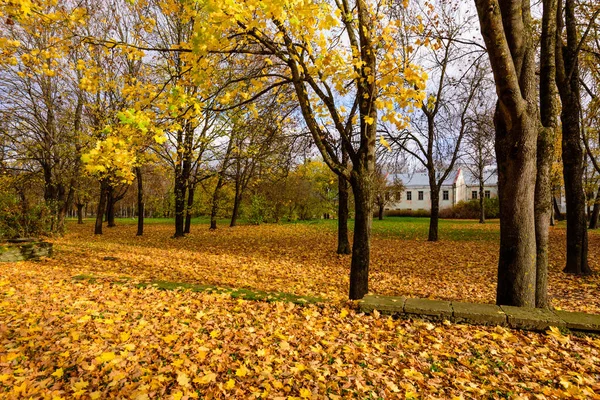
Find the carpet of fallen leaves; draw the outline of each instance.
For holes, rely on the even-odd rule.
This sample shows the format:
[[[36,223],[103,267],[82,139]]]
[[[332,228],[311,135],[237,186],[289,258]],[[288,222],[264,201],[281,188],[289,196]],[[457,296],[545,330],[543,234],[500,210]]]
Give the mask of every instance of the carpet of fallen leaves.
[[[3,271],[0,289],[0,397],[61,399],[152,398],[180,399],[199,398],[343,399],[440,398],[530,398],[534,393],[540,398],[600,398],[600,339],[564,336],[557,330],[544,334],[519,332],[506,329],[395,320],[376,315],[359,315],[342,304],[296,306],[290,303],[270,303],[230,299],[226,296],[186,291],[160,291],[154,288],[140,289],[127,284],[117,285],[102,279],[93,283],[72,281],[63,268],[43,267],[22,263]]]
[[[136,226],[125,225],[105,230],[105,236],[93,237],[90,225],[70,225],[70,233],[56,242],[57,257],[43,264],[71,270],[71,275],[86,274],[97,276],[130,277],[142,280],[163,280],[285,292],[342,300],[347,299],[350,256],[336,256],[336,233],[330,226],[301,224],[246,226],[209,231],[207,225],[195,226],[191,235],[182,239],[170,239],[174,228],[168,224],[147,225],[145,236],[135,237]],[[470,234],[467,240],[444,240],[434,243],[421,239],[402,239],[388,233],[374,236],[372,243],[372,260],[370,274],[370,291],[379,294],[491,303],[495,302],[498,244],[496,240],[472,240],[479,231],[482,238],[487,231],[498,231],[498,222],[492,222],[482,226],[474,222],[468,227]],[[565,230],[562,224],[551,231],[549,290],[554,306],[566,310],[600,313],[600,275],[581,278],[561,273],[565,260]],[[589,257],[591,268],[600,272],[600,233],[589,232]],[[410,230],[411,225],[401,219],[387,224],[400,232]],[[457,225],[445,224],[441,229],[466,229],[463,222]],[[108,261],[104,257],[117,258]]]
[[[72,227],[70,234],[56,241],[56,258],[1,266],[0,273],[0,398],[90,399],[123,398],[143,399],[234,398],[306,399],[477,398],[600,398],[600,338],[578,337],[551,330],[545,334],[443,323],[396,320],[380,316],[357,314],[345,299],[349,257],[332,255],[335,242],[334,232],[307,225],[240,227],[209,232],[201,228],[185,239],[170,239],[171,226],[149,225],[145,238],[135,237],[134,226],[120,226],[101,237],[92,237],[89,226]],[[421,240],[404,240],[381,236],[373,239],[372,291],[379,293],[492,302],[497,245],[492,241],[444,241],[432,244]],[[335,300],[326,304],[303,306],[232,299],[226,295],[137,288],[135,282],[155,279],[291,292],[303,295],[318,295]],[[563,229],[552,232],[551,292],[556,306],[567,309],[598,311],[597,276],[578,280],[561,275]],[[590,235],[590,260],[597,271],[599,236]],[[99,277],[93,282],[72,280],[79,273]],[[134,278],[123,284],[122,277]]]

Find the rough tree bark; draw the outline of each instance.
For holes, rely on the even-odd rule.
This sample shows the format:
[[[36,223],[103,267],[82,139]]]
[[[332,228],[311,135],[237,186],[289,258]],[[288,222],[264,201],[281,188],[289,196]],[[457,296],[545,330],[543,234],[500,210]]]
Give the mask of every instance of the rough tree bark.
[[[581,107],[579,84],[580,79],[578,58],[579,42],[574,0],[565,0],[563,9],[563,0],[561,0],[558,7],[557,16],[556,81],[562,104],[561,112],[563,173],[565,188],[567,215],[567,250],[565,272],[575,274],[591,274],[587,255],[588,251],[587,222],[585,211],[586,203],[583,185],[584,164],[583,166],[584,153],[581,141],[580,115]],[[563,42],[562,35],[563,27],[566,28],[566,43]]]
[[[371,154],[372,160],[364,159],[365,163],[373,164],[370,169],[368,164],[361,168],[354,168],[350,181],[353,190],[355,203],[355,218],[350,279],[350,288],[349,295],[350,299],[362,299],[368,292],[368,280],[370,257],[370,236],[372,223],[373,189],[374,154]]]
[[[494,76],[498,98],[494,121],[496,128],[495,148],[498,167],[498,189],[500,208],[500,245],[498,269],[497,304],[531,307],[535,307],[536,269],[536,250],[534,204],[534,192],[536,176],[536,147],[538,122],[534,50],[532,40],[532,21],[529,0],[475,0],[483,37],[487,48]]]
[[[556,65],[555,61],[557,0],[543,0],[543,9],[540,66],[540,114],[541,124],[537,140],[537,171],[535,191],[535,218],[536,240],[536,298],[535,304],[537,308],[546,308],[550,306],[548,296],[548,242],[549,228],[552,217],[552,192],[551,173],[557,124],[558,106],[556,100],[557,95],[556,86]]]

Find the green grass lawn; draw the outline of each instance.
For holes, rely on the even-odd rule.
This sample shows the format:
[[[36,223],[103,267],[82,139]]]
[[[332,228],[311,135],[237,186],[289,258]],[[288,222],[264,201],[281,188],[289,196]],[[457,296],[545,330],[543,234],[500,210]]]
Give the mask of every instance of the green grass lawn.
[[[439,224],[439,240],[472,241],[499,241],[499,220],[492,220],[480,225],[477,220],[460,220],[440,219]],[[372,231],[375,236],[383,238],[393,238],[413,240],[427,240],[430,218],[404,217],[387,217],[383,220],[374,219]],[[337,220],[330,220],[317,219],[306,221],[282,221],[281,224],[296,224],[313,226],[323,229],[333,231],[337,230]],[[160,224],[174,224],[174,218],[146,218],[144,223],[149,225]],[[116,218],[117,225],[137,225],[137,219],[127,218]],[[207,225],[210,221],[209,217],[198,217],[192,219],[192,225]],[[218,219],[218,227],[229,227],[229,219]],[[248,225],[247,220],[239,219],[239,225]],[[349,227],[352,231],[354,221],[350,219]],[[93,223],[93,219],[86,219],[85,223]]]

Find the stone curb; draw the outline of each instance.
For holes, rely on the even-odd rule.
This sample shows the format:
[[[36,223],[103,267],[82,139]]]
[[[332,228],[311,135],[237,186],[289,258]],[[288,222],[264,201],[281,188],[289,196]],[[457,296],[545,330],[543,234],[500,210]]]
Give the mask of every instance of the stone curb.
[[[566,311],[516,307],[496,305],[412,298],[384,296],[368,294],[359,303],[359,308],[362,312],[371,313],[375,310],[383,314],[409,318],[419,317],[424,319],[438,321],[449,320],[456,323],[462,323],[478,325],[498,325],[518,329],[538,331],[544,331],[552,326],[578,331],[600,333],[600,315]]]

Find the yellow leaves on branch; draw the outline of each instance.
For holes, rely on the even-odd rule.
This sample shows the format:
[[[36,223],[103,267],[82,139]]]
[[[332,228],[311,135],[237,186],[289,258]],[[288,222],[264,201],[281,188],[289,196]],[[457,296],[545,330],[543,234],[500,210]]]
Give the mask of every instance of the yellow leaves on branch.
[[[153,143],[162,144],[166,139],[163,131],[155,127],[152,120],[153,116],[145,112],[129,109],[117,114],[120,123],[104,128],[105,139],[97,141],[95,147],[82,155],[82,160],[85,164],[86,171],[99,179],[108,179],[116,183],[131,183],[135,177],[133,168],[144,162],[144,153]]]
[[[195,67],[194,72],[197,81],[204,91],[214,90],[217,68],[222,68],[219,58],[222,53],[237,53],[230,60],[230,71],[247,72],[249,66],[258,71],[253,77],[231,81],[238,82],[217,94],[217,100],[226,106],[251,98],[281,80],[290,79],[311,80],[322,89],[326,86],[334,91],[334,102],[356,92],[356,87],[365,83],[376,85],[377,93],[366,94],[376,101],[377,111],[383,120],[403,129],[408,123],[407,114],[423,101],[427,76],[423,69],[407,61],[409,57],[398,43],[397,36],[403,29],[401,23],[388,17],[384,5],[368,1],[364,2],[370,23],[360,27],[355,8],[348,13],[336,7],[335,3],[322,0],[250,0],[242,2],[235,1],[205,0],[202,14],[197,15],[192,44],[193,53],[201,56],[189,60]],[[355,36],[361,29],[376,45],[365,51],[376,56],[377,70],[371,71],[363,58],[364,50],[352,46],[350,37],[340,38],[352,31]],[[308,92],[315,115],[327,124],[342,114],[341,107],[326,108],[312,85]],[[363,121],[367,124],[375,124],[375,118],[367,116]]]

